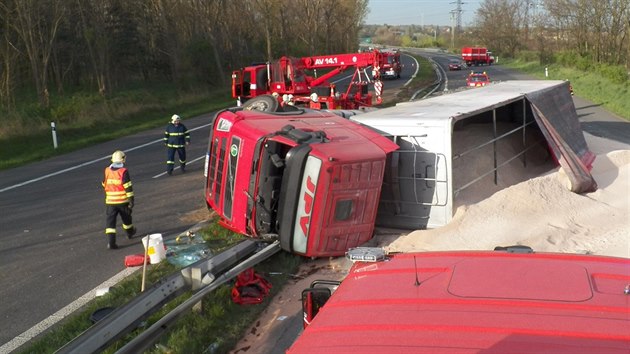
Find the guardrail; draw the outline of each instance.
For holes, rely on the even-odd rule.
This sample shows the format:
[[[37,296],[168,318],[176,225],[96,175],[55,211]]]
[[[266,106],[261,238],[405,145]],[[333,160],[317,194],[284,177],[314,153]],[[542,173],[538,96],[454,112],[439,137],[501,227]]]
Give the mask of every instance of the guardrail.
[[[166,304],[189,290],[197,291],[192,297],[174,309],[118,351],[117,353],[137,353],[148,348],[159,339],[160,335],[186,310],[198,303],[203,297],[224,283],[235,277],[242,271],[259,263],[281,250],[278,240],[261,250],[259,242],[252,240],[245,240],[212,258],[201,260],[162,280],[123,306],[118,308],[60,349],[55,353],[64,354],[74,354],[93,353],[102,351],[119,339],[138,327],[141,322],[160,309]]]

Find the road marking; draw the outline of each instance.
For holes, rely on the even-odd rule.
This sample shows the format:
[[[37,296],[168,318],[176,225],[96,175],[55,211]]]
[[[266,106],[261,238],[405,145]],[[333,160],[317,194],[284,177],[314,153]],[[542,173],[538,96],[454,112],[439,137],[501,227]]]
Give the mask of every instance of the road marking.
[[[0,353],[9,353],[17,349],[62,320],[93,300],[96,296],[96,290],[104,288],[110,288],[142,267],[128,267],[96,287],[76,300],[24,332],[8,342],[0,346]]]
[[[205,155],[203,155],[187,163],[187,165],[191,164],[195,162],[205,158]],[[161,173],[156,175],[152,177],[153,179],[158,178],[167,174],[167,172],[163,172]],[[180,169],[180,166],[176,167],[175,166],[174,170]]]
[[[20,187],[36,182],[58,175],[75,170],[79,168],[87,166],[105,160],[110,159],[112,155],[108,155],[103,157],[93,160],[82,163],[78,165],[74,166],[55,172],[33,179],[10,186],[0,189],[0,193]],[[125,152],[133,151],[157,143],[163,142],[162,138],[128,149],[124,150]],[[211,125],[213,123],[209,123],[189,130],[189,131],[193,131],[201,129]]]

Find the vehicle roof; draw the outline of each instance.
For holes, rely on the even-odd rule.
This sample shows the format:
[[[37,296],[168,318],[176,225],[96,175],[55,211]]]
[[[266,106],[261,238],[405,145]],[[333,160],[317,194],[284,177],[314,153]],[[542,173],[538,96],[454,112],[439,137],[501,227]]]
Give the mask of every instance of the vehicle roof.
[[[355,263],[346,278],[289,351],[296,353],[349,353],[353,352],[406,353],[542,353],[628,353],[630,346],[629,296],[623,293],[630,280],[630,259],[583,255],[461,251],[396,254],[385,261],[374,263]]]
[[[399,149],[396,144],[369,128],[360,126],[331,112],[316,110],[301,110],[282,113],[273,113],[254,110],[239,110],[233,112],[237,117],[241,131],[260,136],[279,131],[287,125],[291,125],[295,128],[311,132],[318,131],[324,131],[328,139],[336,144],[310,144],[315,149],[325,151],[335,157],[351,157],[356,160],[362,156],[374,155],[377,149],[386,153]],[[369,140],[374,144],[364,144]],[[346,146],[344,149],[339,146]]]
[[[460,91],[410,102],[400,103],[394,106],[350,117],[354,121],[379,129],[381,127],[387,131],[400,127],[408,127],[417,125],[420,119],[424,125],[437,124],[443,125],[445,121],[453,119],[458,120],[519,100],[523,99],[525,95],[539,91],[551,89],[555,86],[569,85],[561,80],[516,80],[514,81],[505,81],[471,90]]]

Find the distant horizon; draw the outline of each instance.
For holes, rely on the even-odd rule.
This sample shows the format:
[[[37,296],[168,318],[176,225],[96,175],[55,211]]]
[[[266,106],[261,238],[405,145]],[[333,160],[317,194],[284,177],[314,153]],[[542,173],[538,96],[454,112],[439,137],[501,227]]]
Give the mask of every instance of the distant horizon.
[[[369,0],[368,5],[369,12],[364,22],[367,25],[410,25],[427,26],[431,25],[438,26],[446,26],[457,25],[451,19],[451,12],[455,10],[457,6],[454,0]],[[477,9],[481,0],[466,0],[462,2],[461,25],[464,27],[472,24]]]

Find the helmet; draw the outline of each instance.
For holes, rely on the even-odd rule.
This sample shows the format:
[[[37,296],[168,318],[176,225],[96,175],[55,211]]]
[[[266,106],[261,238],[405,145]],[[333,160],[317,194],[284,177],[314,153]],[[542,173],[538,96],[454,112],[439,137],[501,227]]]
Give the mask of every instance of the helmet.
[[[181,117],[179,115],[175,114],[174,114],[171,119],[171,122],[174,123],[177,121],[180,121],[181,119]]]
[[[114,163],[124,163],[126,159],[126,156],[124,152],[119,150],[117,150],[112,154],[111,161]]]

